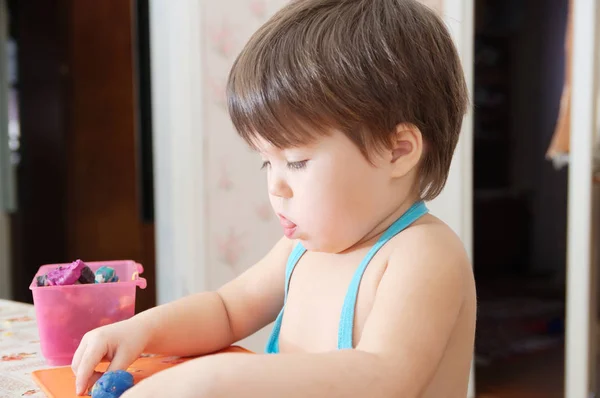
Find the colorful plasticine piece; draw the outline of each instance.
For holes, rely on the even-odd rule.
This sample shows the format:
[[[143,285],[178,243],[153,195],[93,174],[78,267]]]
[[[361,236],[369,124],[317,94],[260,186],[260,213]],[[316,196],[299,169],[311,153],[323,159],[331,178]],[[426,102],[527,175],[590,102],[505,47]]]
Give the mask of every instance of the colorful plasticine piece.
[[[104,266],[102,266],[96,271],[95,276],[95,282],[98,283],[103,283],[118,282],[119,280],[118,276],[116,274],[114,269],[110,267]]]
[[[91,284],[95,283],[95,275],[93,271],[87,266],[85,266],[81,271],[81,275],[78,280],[79,284]]]
[[[37,276],[36,281],[38,287],[41,286],[49,286],[46,273],[42,275]]]
[[[46,275],[45,282],[45,286],[57,286],[72,285],[76,283],[81,276],[82,269],[87,266],[81,260],[77,260],[72,263],[66,266],[61,266],[55,269],[49,271]],[[40,281],[38,278],[38,284]]]
[[[110,371],[103,374],[96,382],[92,388],[90,394],[92,398],[117,398],[134,385],[134,379],[132,374],[123,370],[119,370],[115,371]]]

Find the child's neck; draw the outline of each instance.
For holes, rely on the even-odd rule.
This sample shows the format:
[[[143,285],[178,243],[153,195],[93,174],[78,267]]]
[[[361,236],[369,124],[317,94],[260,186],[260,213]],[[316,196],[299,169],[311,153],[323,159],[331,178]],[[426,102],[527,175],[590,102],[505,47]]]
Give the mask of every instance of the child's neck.
[[[383,233],[413,205],[420,200],[419,194],[412,194],[407,197],[390,211],[387,216],[380,221],[361,239],[356,243],[339,254],[342,254],[350,252],[365,246],[371,246],[376,243]]]

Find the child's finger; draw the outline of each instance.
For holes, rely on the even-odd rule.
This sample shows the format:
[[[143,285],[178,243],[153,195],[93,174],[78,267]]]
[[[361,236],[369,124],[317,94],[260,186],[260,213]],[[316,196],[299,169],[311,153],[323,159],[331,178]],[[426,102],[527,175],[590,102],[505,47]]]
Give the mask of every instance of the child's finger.
[[[82,357],[86,349],[87,345],[87,339],[84,337],[82,340],[75,353],[72,360],[71,368],[74,374],[77,375],[77,371],[79,367]]]
[[[129,354],[124,350],[120,348],[115,354],[107,370],[108,371],[122,370],[126,370],[131,364],[135,358],[132,361]]]
[[[101,361],[106,353],[106,347],[94,344],[88,344],[82,356],[76,375],[76,393],[81,396],[86,390],[90,379],[93,373],[95,368]]]
[[[84,394],[91,389],[96,382],[103,374],[102,372],[98,372],[94,371],[92,375],[88,381],[85,389]]]

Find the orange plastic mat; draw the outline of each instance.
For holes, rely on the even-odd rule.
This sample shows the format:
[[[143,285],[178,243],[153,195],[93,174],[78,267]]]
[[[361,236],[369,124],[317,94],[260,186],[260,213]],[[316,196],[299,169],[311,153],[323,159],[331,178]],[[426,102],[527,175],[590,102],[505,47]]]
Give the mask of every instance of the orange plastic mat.
[[[35,371],[31,373],[33,378],[48,398],[78,398],[75,389],[75,376],[69,366]],[[186,358],[158,356],[152,357],[144,357],[137,359],[127,370],[134,375],[134,384],[154,374],[195,358]],[[241,347],[233,346],[220,352],[224,353],[227,352],[252,353]],[[102,362],[95,370],[99,372],[105,372],[109,363]]]

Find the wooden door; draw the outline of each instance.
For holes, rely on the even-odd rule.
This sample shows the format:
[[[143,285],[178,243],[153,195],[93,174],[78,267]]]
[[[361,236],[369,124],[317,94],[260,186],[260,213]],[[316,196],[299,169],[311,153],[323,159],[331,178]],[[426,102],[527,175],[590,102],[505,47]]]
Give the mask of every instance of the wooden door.
[[[70,0],[69,5],[70,13],[68,21],[70,42],[69,51],[69,136],[67,144],[67,235],[66,239],[67,257],[94,260],[117,259],[135,259],[145,266],[145,276],[150,282],[146,291],[139,291],[139,310],[154,305],[154,224],[142,221],[142,189],[138,167],[141,154],[138,130],[138,101],[136,93],[136,71],[135,10],[133,1],[113,0],[93,1]]]
[[[85,261],[123,259],[133,259],[143,264],[149,284],[146,290],[138,291],[138,310],[149,308],[155,304],[154,255],[154,223],[142,218],[143,188],[140,167],[146,143],[140,140],[139,107],[136,60],[137,52],[135,3],[124,0],[52,0],[31,6],[19,1],[15,3],[19,24],[20,63],[21,81],[22,162],[18,172],[18,208],[13,220],[14,295],[18,300],[31,301],[31,295],[27,288],[36,269],[43,263],[72,261],[79,258]]]

